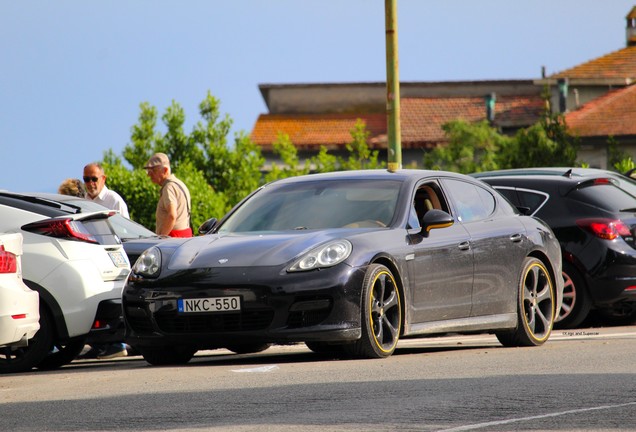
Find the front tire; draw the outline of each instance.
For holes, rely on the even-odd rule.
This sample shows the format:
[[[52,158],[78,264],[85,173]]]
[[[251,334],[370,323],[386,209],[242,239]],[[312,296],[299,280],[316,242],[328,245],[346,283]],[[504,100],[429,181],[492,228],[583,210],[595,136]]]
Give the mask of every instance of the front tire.
[[[402,323],[402,311],[401,298],[398,286],[392,273],[387,267],[377,264],[371,264],[368,268],[363,282],[361,316],[362,337],[357,341],[344,346],[347,353],[356,357],[369,358],[383,358],[391,356],[398,344]]]
[[[523,269],[519,283],[517,311],[518,319],[517,328],[510,332],[497,333],[498,340],[505,346],[537,346],[543,344],[549,337],[553,328],[555,313],[555,295],[553,282],[548,271],[543,263],[535,258],[529,257],[525,259]]]

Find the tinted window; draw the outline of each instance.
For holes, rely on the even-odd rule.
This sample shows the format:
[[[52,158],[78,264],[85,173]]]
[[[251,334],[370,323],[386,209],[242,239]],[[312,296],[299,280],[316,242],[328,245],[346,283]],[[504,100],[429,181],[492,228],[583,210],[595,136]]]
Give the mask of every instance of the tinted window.
[[[471,222],[489,217],[493,212],[495,208],[495,197],[488,191],[471,183],[455,180],[445,179],[444,183],[453,199],[458,215],[458,220],[462,222]]]
[[[520,206],[519,201],[515,190],[513,189],[496,187],[495,189],[511,203],[515,206]]]
[[[517,190],[517,194],[519,203],[518,206],[530,209],[529,210],[529,214],[534,214],[544,203],[547,199],[547,195],[527,190]]]
[[[596,184],[579,188],[568,194],[568,198],[575,199],[592,205],[608,211],[629,210],[636,208],[636,197],[630,194],[626,191],[609,182],[608,184]]]
[[[119,214],[115,214],[109,218],[109,221],[118,236],[123,240],[152,237],[156,237],[156,234],[145,227],[131,220],[124,217]],[[70,205],[74,205],[81,208],[83,212],[94,212],[108,210],[107,208],[95,202],[84,199],[69,199],[64,201]]]
[[[398,181],[351,180],[346,182],[330,180],[301,182],[270,186],[253,195],[235,212],[230,216],[220,228],[218,232],[246,232],[338,228],[343,227],[379,227],[389,225],[395,212],[400,189],[402,183]]]

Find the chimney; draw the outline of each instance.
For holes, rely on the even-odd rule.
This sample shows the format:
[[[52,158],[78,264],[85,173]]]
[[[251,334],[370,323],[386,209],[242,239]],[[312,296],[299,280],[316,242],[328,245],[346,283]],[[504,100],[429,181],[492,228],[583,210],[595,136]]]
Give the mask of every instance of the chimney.
[[[626,43],[627,47],[636,45],[636,6],[631,9],[631,10],[626,17]]]
[[[488,94],[484,97],[485,101],[486,109],[486,118],[490,124],[493,124],[495,119],[495,111],[496,95],[494,92]]]
[[[557,80],[558,91],[559,93],[559,113],[563,113],[567,112],[568,87],[568,78],[561,78]]]

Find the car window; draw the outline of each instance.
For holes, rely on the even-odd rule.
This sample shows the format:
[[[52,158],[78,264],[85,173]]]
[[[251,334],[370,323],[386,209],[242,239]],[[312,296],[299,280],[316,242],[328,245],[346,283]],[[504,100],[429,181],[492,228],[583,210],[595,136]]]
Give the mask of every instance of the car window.
[[[633,211],[636,209],[636,197],[613,183],[596,183],[575,189],[568,194],[568,198],[577,200],[608,211],[630,210]]]
[[[435,182],[426,182],[418,186],[414,195],[413,204],[409,216],[409,227],[414,228],[420,228],[420,221],[426,212],[432,209],[438,209],[448,212],[448,206],[440,189],[438,184]]]
[[[516,192],[519,201],[518,207],[521,207],[529,209],[529,214],[534,215],[543,205],[547,200],[549,196],[544,193],[534,191],[521,189],[517,189]]]
[[[494,211],[496,202],[494,196],[487,190],[471,183],[452,179],[444,179],[443,184],[449,192],[455,205],[457,213],[457,217],[460,222],[470,222],[480,220],[489,217]]]
[[[319,229],[347,227],[380,227],[389,225],[395,213],[400,189],[402,183],[398,181],[351,180],[346,182],[327,180],[291,184],[273,185],[263,189],[251,197],[223,223],[217,232],[244,232]]]
[[[144,226],[127,218],[126,218],[119,214],[117,214],[110,217],[109,220],[115,232],[123,241],[131,239],[147,238],[156,237],[155,233]],[[81,212],[94,212],[108,210],[107,208],[95,202],[86,199],[71,197],[64,199],[64,203],[75,206],[81,209]]]

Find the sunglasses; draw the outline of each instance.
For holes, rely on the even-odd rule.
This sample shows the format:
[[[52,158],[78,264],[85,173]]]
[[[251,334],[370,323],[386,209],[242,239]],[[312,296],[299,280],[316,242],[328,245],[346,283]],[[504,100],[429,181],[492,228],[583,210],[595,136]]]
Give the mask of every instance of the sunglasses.
[[[91,177],[85,176],[84,175],[83,180],[85,183],[92,182],[97,182],[99,179],[99,177]]]

